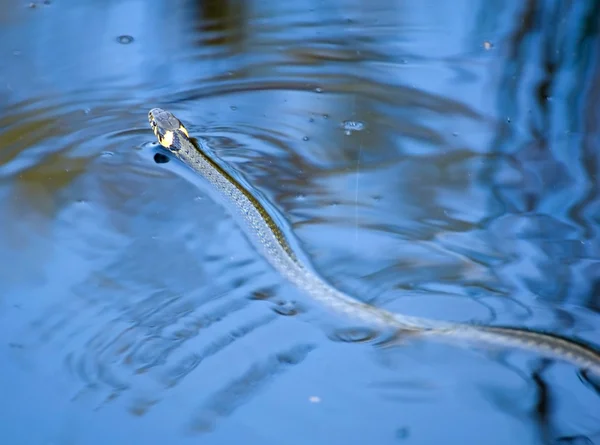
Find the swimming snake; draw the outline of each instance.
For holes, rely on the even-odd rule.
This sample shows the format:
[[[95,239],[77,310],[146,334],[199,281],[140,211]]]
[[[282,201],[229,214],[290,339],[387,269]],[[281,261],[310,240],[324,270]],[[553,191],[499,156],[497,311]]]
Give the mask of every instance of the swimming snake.
[[[293,248],[274,218],[253,194],[249,186],[245,186],[222,166],[210,153],[203,141],[190,138],[187,130],[178,118],[170,112],[154,107],[148,114],[150,125],[160,144],[167,149],[191,169],[206,179],[223,198],[253,244],[279,273],[307,295],[340,315],[353,318],[357,321],[376,328],[391,329],[402,339],[402,335],[439,336],[446,338],[457,338],[503,346],[511,346],[533,351],[567,361],[600,375],[600,352],[587,344],[555,335],[521,328],[455,323],[446,322],[394,313],[359,301],[334,287],[321,277],[306,260],[302,260],[298,249]]]

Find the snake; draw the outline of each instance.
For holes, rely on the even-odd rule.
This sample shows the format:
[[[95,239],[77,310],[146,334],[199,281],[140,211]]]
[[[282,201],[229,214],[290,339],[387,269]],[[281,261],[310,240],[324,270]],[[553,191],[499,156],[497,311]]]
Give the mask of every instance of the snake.
[[[319,274],[309,260],[291,240],[291,235],[285,236],[280,221],[287,221],[276,209],[268,210],[257,197],[261,194],[241,175],[216,156],[202,139],[192,138],[184,125],[173,113],[159,108],[153,108],[147,113],[150,126],[160,145],[193,171],[205,179],[223,200],[224,206],[239,224],[249,240],[275,270],[313,300],[339,315],[372,328],[391,331],[395,338],[402,339],[411,336],[430,336],[479,342],[504,347],[514,347],[531,351],[571,363],[600,376],[600,351],[588,343],[564,337],[556,334],[519,327],[447,322],[440,320],[410,316],[389,311],[361,301],[336,288]]]

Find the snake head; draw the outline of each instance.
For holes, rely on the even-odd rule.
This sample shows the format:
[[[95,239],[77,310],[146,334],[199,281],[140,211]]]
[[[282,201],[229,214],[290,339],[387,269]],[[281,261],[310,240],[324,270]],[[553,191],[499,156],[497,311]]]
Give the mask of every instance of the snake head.
[[[164,147],[172,151],[176,151],[180,149],[179,144],[180,139],[184,134],[186,138],[189,138],[188,132],[179,119],[169,112],[159,108],[152,108],[148,114],[148,118],[151,127],[160,144]]]

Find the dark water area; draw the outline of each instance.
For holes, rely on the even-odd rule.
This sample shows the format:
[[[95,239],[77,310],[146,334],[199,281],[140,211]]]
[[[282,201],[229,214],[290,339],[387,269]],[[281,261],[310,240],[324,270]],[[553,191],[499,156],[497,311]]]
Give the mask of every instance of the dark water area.
[[[172,111],[221,158],[263,194],[265,202],[283,213],[320,274],[357,299],[391,311],[437,319],[540,329],[600,347],[600,199],[597,172],[600,165],[600,3],[595,1],[299,1],[0,1],[0,6],[0,436],[6,444],[394,444],[600,444],[600,379],[571,364],[532,351],[426,339],[381,348],[369,331],[325,310],[277,274],[197,176],[175,160],[156,162],[160,150],[147,122],[147,110],[157,106]]]

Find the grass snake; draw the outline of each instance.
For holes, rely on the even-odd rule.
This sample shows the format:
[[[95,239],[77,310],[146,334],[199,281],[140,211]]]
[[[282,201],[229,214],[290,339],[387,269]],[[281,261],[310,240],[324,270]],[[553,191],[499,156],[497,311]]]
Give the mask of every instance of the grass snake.
[[[522,328],[472,324],[452,323],[394,313],[359,301],[332,286],[316,272],[306,259],[301,259],[299,250],[295,248],[285,236],[274,218],[251,192],[249,186],[245,186],[215,160],[201,140],[192,139],[181,121],[170,112],[154,107],[148,114],[150,125],[160,144],[167,149],[191,169],[206,179],[228,202],[228,206],[253,244],[279,273],[313,299],[339,314],[376,328],[393,330],[401,340],[403,335],[436,336],[447,338],[457,338],[497,345],[518,347],[565,360],[600,375],[600,352],[585,343],[550,334]]]

